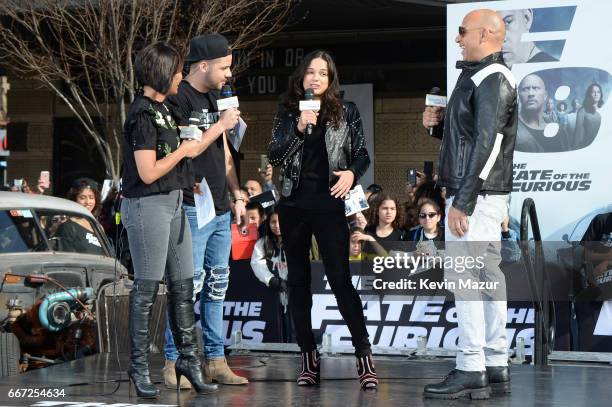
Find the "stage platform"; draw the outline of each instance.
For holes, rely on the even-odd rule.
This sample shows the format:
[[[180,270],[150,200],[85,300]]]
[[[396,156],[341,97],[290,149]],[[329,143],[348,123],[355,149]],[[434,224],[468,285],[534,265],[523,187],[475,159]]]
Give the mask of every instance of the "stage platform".
[[[375,360],[381,383],[377,391],[361,391],[358,386],[354,358],[348,355],[324,356],[322,362],[322,382],[320,386],[306,388],[297,386],[294,381],[300,358],[294,354],[261,353],[251,352],[243,355],[229,356],[229,364],[239,372],[249,377],[252,382],[245,386],[221,386],[219,391],[210,395],[197,397],[189,391],[182,391],[178,397],[175,391],[165,388],[161,375],[162,359],[160,354],[151,355],[152,376],[162,391],[158,400],[144,400],[128,396],[127,376],[124,372],[127,366],[127,354],[119,354],[119,363],[115,354],[100,354],[72,362],[5,378],[0,381],[0,406],[44,406],[81,405],[85,407],[102,406],[126,407],[130,405],[239,406],[318,406],[341,407],[366,406],[420,406],[473,405],[530,407],[535,406],[609,406],[612,393],[612,367],[608,364],[560,364],[544,367],[525,365],[512,365],[513,393],[506,397],[496,397],[483,401],[472,401],[465,399],[453,401],[423,399],[422,392],[424,384],[439,381],[455,365],[451,359],[416,360],[412,357],[392,356],[379,356]],[[7,394],[18,389],[53,389],[64,390],[65,397],[11,398]]]

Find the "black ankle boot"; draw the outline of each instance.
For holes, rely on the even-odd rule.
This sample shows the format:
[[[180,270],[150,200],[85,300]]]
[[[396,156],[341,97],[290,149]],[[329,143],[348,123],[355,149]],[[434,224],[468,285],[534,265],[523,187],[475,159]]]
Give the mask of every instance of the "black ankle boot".
[[[193,389],[199,394],[208,394],[217,390],[218,386],[214,384],[206,384],[203,378],[200,361],[198,357],[195,321],[193,299],[193,280],[191,279],[168,283],[168,311],[170,324],[173,337],[177,349],[180,355],[176,361],[175,367],[175,371],[177,382],[177,391],[179,391],[181,377],[185,376],[192,385]]]
[[[497,367],[486,367],[486,371],[490,387],[493,395],[500,395],[507,394],[511,393],[511,381],[510,376],[509,367],[505,366],[501,366]]]
[[[151,318],[151,310],[156,297],[159,285],[159,281],[147,280],[135,280],[134,284],[129,296],[129,330],[131,347],[130,350],[130,366],[127,372],[131,381],[135,386],[138,397],[147,398],[155,398],[159,395],[159,391],[151,381],[149,371],[148,358],[150,346],[150,335],[149,330]]]
[[[376,389],[378,385],[378,381],[374,366],[373,360],[371,354],[364,355],[366,356],[357,357],[357,370],[359,377],[360,384],[363,390]]]
[[[454,369],[449,374],[441,383],[425,385],[424,394],[425,398],[452,399],[456,399],[462,397],[468,397],[472,399],[489,399],[491,391],[485,372],[473,372]]]
[[[301,353],[301,371],[297,379],[297,384],[301,386],[307,386],[318,385],[320,382],[320,357],[319,353],[316,349],[311,351]]]

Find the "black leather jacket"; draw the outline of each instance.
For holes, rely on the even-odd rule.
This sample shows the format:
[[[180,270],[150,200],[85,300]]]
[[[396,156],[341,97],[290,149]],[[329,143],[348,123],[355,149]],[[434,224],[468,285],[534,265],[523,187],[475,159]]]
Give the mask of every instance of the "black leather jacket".
[[[328,157],[330,186],[334,184],[337,177],[333,175],[333,171],[344,170],[351,170],[355,175],[354,185],[366,171],[370,163],[369,155],[365,147],[365,139],[360,114],[354,102],[342,101],[344,118],[338,129],[327,123],[325,138]],[[281,166],[280,174],[282,185],[282,195],[287,197],[298,187],[299,183],[304,141],[304,135],[298,131],[297,126],[300,115],[299,111],[290,111],[281,105],[273,122],[272,139],[268,147],[268,158],[271,165],[276,167]]]
[[[438,185],[448,188],[447,195],[454,195],[453,206],[470,216],[473,212],[479,193],[509,193],[512,189],[513,156],[517,129],[517,120],[518,116],[516,83],[512,74],[504,63],[501,53],[494,53],[477,62],[458,61],[457,68],[462,70],[448,103],[443,124],[434,128],[433,136],[441,139]]]

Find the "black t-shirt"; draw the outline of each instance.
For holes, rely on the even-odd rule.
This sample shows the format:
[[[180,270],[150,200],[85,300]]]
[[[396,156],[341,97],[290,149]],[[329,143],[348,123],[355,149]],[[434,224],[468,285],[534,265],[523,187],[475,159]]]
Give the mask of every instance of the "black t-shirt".
[[[155,150],[157,160],[162,159],[178,148],[180,144],[179,132],[175,122],[165,104],[150,99],[141,95],[137,95],[134,101],[130,106],[124,128],[122,184],[122,193],[125,197],[132,198],[173,191],[193,186],[194,181],[185,159],[183,160],[166,174],[154,182],[148,185],[143,182],[138,173],[134,155],[135,151],[142,150]]]
[[[593,246],[595,251],[604,251],[612,248],[612,213],[604,213],[594,217],[583,237],[581,242],[583,245],[589,243],[589,246]]]
[[[304,142],[302,160],[299,183],[297,188],[290,197],[281,199],[281,204],[308,209],[314,209],[322,211],[327,211],[344,210],[344,200],[335,198],[331,195],[329,175],[329,168],[328,155],[325,141],[326,127],[319,124],[313,127],[312,135],[304,134]],[[294,131],[298,132],[297,127]]]
[[[200,155],[192,159],[191,166],[197,183],[205,177],[213,198],[216,214],[221,215],[230,210],[229,193],[229,188],[226,177],[224,139],[221,135]],[[195,111],[204,118],[205,125],[201,126],[200,130],[204,132],[219,120],[219,114],[217,104],[218,92],[214,91],[206,93],[200,92],[184,80],[179,85],[178,94],[168,97],[168,106],[178,121],[179,126],[189,125],[189,119]],[[184,190],[183,202],[188,205],[195,206],[193,190],[189,187]]]
[[[59,238],[59,251],[77,253],[103,255],[105,254],[99,241],[95,234],[74,221],[69,220],[59,226],[55,236]]]
[[[376,234],[376,226],[368,226],[365,228],[365,232],[375,238],[378,243],[387,251],[394,250],[401,250],[405,248],[404,237],[404,231],[394,228],[392,232],[386,237],[381,237]],[[364,245],[364,251],[370,252],[369,245]]]
[[[517,137],[515,147],[517,151],[536,153],[543,152],[561,152],[567,150],[567,133],[565,127],[560,127],[557,133],[554,137],[546,137],[543,130],[534,129],[526,125],[520,118],[518,122]]]

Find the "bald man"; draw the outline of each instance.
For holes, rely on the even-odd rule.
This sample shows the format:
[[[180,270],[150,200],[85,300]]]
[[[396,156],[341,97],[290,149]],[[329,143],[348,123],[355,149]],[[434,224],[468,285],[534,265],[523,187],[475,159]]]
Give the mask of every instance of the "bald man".
[[[545,129],[547,125],[544,119],[544,113],[546,105],[550,97],[548,94],[545,83],[541,77],[536,74],[529,74],[522,79],[518,87],[519,109],[519,120],[517,132],[517,139],[515,149],[518,151],[535,153],[544,152],[555,152],[566,151],[568,146],[567,135],[565,128],[557,125],[552,125],[545,136]]]
[[[488,399],[491,393],[510,393],[510,378],[507,363],[507,340],[505,331],[507,315],[505,279],[499,267],[501,224],[507,213],[508,200],[512,185],[513,155],[517,125],[516,81],[503,61],[501,50],[505,35],[505,25],[500,15],[493,10],[474,10],[465,16],[455,40],[462,50],[463,60],[457,63],[457,68],[462,70],[445,112],[437,108],[427,107],[423,115],[423,126],[433,129],[433,135],[441,140],[439,172],[437,183],[447,191],[445,230],[445,257],[453,260],[445,270],[446,287],[454,293],[459,337],[456,367],[442,382],[426,385],[424,397],[450,399],[465,397],[476,399]],[[480,282],[490,283],[483,288]]]

